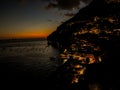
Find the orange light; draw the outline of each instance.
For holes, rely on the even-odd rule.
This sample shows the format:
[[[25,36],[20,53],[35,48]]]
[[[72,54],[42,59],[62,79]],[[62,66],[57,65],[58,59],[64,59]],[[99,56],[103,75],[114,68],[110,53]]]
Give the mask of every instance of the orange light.
[[[16,39],[29,38],[46,38],[49,34],[51,32],[22,32],[18,33],[14,33],[4,34],[0,35],[0,39]]]

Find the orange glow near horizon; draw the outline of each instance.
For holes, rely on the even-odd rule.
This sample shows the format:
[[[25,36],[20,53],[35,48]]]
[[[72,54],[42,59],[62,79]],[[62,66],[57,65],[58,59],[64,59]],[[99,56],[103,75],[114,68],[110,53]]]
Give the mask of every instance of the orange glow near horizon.
[[[0,35],[0,39],[17,39],[30,38],[45,38],[52,32],[49,30],[45,31],[39,32],[41,31],[35,32],[37,31],[33,32],[34,31],[26,32],[15,33],[11,33],[7,34],[9,33]]]

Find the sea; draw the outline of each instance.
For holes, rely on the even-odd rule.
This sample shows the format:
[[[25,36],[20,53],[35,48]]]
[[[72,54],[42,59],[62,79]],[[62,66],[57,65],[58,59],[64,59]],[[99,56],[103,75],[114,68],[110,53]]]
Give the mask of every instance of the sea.
[[[67,71],[66,76],[64,72],[61,74],[60,75],[61,71],[60,70],[64,71],[67,69],[63,70],[64,66],[61,68],[63,62],[61,61],[60,57],[60,53],[58,49],[53,47],[50,45],[48,45],[48,43],[46,39],[20,39],[16,40],[12,39],[14,40],[0,40],[0,90],[30,90],[77,90],[120,90],[115,88],[120,85],[116,85],[118,84],[119,76],[115,74],[112,73],[114,72],[109,71],[108,67],[107,65],[107,68],[105,64],[104,68],[102,64],[98,64],[96,68],[98,68],[98,70],[93,68],[90,68],[92,72],[89,72],[88,70],[87,77],[89,80],[89,85],[84,82],[80,82],[77,84],[73,84],[69,86],[69,82],[68,85],[65,80],[69,80],[69,77],[67,77],[69,71]],[[83,89],[87,84],[89,88],[90,89]],[[111,69],[115,70],[117,68],[112,67],[108,64]],[[93,81],[96,81],[97,79],[97,82],[93,83]],[[98,72],[98,76],[96,73],[96,72]],[[99,66],[102,65],[102,67]],[[92,86],[90,87],[89,87],[90,85]],[[102,89],[105,88],[107,89]],[[117,83],[116,81],[117,79]]]
[[[22,39],[24,40],[2,40],[0,44],[0,84],[0,88],[4,86],[4,90],[5,88],[14,89],[18,90],[19,88],[23,89],[28,88],[26,89],[30,88],[30,89],[34,88],[33,90],[39,89],[40,90],[44,90],[49,89],[50,85],[52,85],[52,79],[50,79],[53,73],[59,66],[61,64],[59,60],[59,50],[55,48],[50,45],[48,47],[47,40],[45,39],[30,40],[26,40]]]

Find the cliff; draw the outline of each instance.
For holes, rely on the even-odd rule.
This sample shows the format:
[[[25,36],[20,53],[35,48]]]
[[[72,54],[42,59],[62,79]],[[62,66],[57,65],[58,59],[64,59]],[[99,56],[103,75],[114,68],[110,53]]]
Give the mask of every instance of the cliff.
[[[93,30],[93,28],[99,29],[101,31],[109,31],[113,33],[112,31],[115,29],[119,29],[120,27],[119,23],[120,19],[120,5],[119,0],[93,0],[89,5],[82,9],[80,9],[78,13],[73,17],[59,26],[58,26],[56,30],[47,37],[48,41],[54,42],[54,44],[55,46],[60,45],[57,47],[63,47],[63,46],[67,47],[71,45],[71,44],[76,42],[76,41],[75,37],[76,38],[78,39],[82,36],[80,35],[79,34],[79,38],[78,38],[73,34],[78,33],[80,33],[86,30],[89,32],[89,31]],[[86,35],[83,36],[86,37]],[[57,41],[57,45],[56,43]]]

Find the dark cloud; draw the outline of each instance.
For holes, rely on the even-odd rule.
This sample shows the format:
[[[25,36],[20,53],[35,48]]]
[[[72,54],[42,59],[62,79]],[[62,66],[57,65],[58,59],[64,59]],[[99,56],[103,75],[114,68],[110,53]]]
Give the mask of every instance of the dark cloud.
[[[17,3],[24,4],[28,2],[28,0],[27,0],[16,0],[19,2]]]
[[[75,15],[74,13],[67,13],[63,15],[70,17],[71,17]]]
[[[43,3],[45,2],[49,4],[48,5],[47,4],[46,9],[57,8],[63,10],[72,10],[74,8],[75,9],[79,8],[80,4],[80,1],[85,2],[83,3],[88,3],[92,1],[92,0],[2,0],[1,2],[9,3],[15,1],[13,2],[17,2],[23,5],[27,4],[29,2],[34,3],[32,2],[37,2],[37,1],[42,4]]]
[[[55,8],[59,7],[58,6],[57,4],[53,3],[50,2],[46,7],[46,9]]]
[[[72,10],[74,8],[79,8],[80,4],[80,1],[87,3],[91,2],[93,0],[47,0],[45,1],[49,1],[49,3],[47,7],[46,6],[47,9],[54,8],[62,9],[67,10]]]
[[[50,19],[48,19],[48,22],[52,22],[52,20]]]
[[[80,4],[80,1],[85,2],[83,3],[88,3],[92,1],[92,0],[3,0],[0,2],[8,2],[8,3],[13,1],[17,2],[21,4],[25,4],[29,2],[34,2],[39,1],[39,3],[47,2],[49,4],[45,7],[48,9],[52,8],[56,8],[64,10],[72,10],[74,8],[79,8]]]
[[[47,7],[48,9],[53,7],[56,8],[67,10],[70,10],[74,8],[78,8],[80,3],[80,0],[56,0],[56,2],[50,2]]]
[[[79,0],[85,2],[85,3],[89,3],[94,0]]]
[[[58,4],[57,2],[58,6],[58,8],[63,9],[67,9],[65,10],[69,9],[78,8],[80,3],[80,0],[57,0]]]

